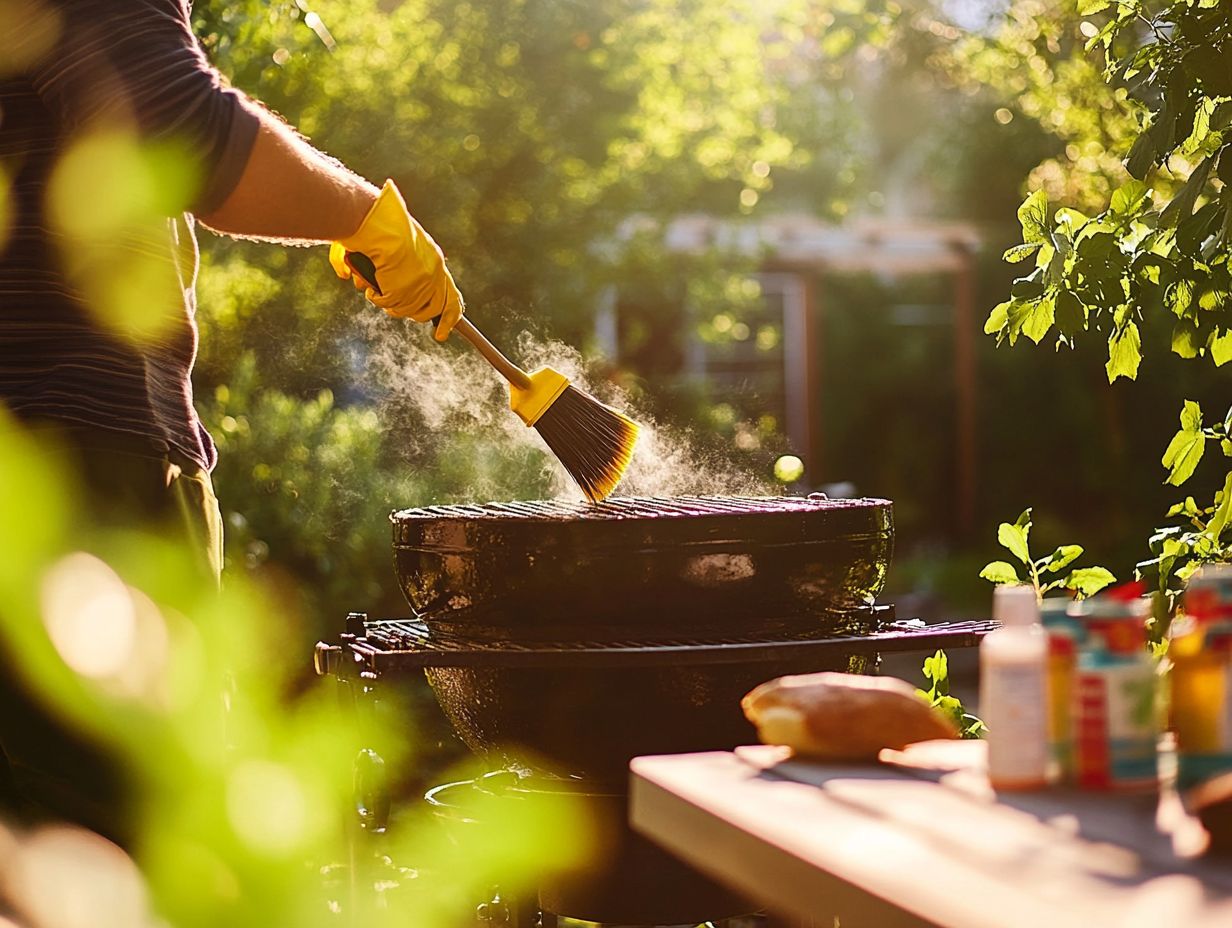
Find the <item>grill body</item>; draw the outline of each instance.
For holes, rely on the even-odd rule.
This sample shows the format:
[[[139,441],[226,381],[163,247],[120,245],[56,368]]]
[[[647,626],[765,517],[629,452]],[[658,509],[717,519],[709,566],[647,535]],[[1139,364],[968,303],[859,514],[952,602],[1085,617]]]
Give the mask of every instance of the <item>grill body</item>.
[[[841,655],[768,659],[737,664],[575,669],[544,669],[489,667],[434,668],[426,673],[440,706],[461,739],[493,769],[512,768],[543,776],[578,778],[619,793],[628,779],[628,761],[639,755],[727,749],[756,741],[756,732],[743,716],[739,701],[753,687],[779,675],[826,670],[865,672],[872,662],[867,656]]]
[[[592,505],[544,502],[431,507],[392,514],[396,571],[401,588],[415,613],[429,622],[504,639],[511,633],[555,639],[577,636],[592,638],[603,628],[688,634],[774,632],[780,616],[792,616],[796,628],[820,611],[871,605],[883,586],[893,547],[892,504],[874,499],[680,497],[668,499],[619,498]]]
[[[319,642],[314,660],[319,673],[333,675],[360,699],[371,700],[391,680],[427,669],[442,708],[466,743],[500,773],[433,789],[428,804],[460,843],[488,840],[475,789],[517,801],[568,803],[570,830],[560,839],[593,845],[593,856],[576,870],[538,875],[538,906],[549,912],[613,924],[694,924],[755,908],[640,838],[628,829],[625,793],[628,757],[643,753],[720,749],[755,739],[739,708],[739,698],[754,685],[779,674],[827,669],[860,671],[871,667],[879,652],[973,646],[994,625],[982,621],[928,627],[917,621],[894,621],[892,606],[813,616],[826,630],[783,636],[714,636],[696,640],[667,636],[549,643],[445,634],[421,621],[399,619],[371,621],[353,612],[339,643]],[[368,810],[381,804],[364,795],[359,804]]]

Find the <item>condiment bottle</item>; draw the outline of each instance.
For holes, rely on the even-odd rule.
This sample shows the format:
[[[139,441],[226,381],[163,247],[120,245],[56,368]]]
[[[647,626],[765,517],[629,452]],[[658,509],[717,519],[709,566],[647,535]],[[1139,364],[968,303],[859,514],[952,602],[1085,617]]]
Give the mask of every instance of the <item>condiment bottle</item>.
[[[1081,621],[1070,613],[1071,599],[1067,597],[1047,597],[1040,604],[1041,622],[1048,637],[1048,722],[1049,762],[1048,779],[1050,783],[1069,782],[1073,776],[1072,690],[1077,658],[1077,650],[1084,637],[1084,631]]]
[[[1073,696],[1074,758],[1077,785],[1096,790],[1134,791],[1155,789],[1158,783],[1157,753],[1159,730],[1156,701],[1157,687],[1156,663],[1146,650],[1145,620],[1152,614],[1149,599],[1118,600],[1110,597],[1087,600],[1074,606],[1086,624],[1086,639],[1078,657]]]
[[[1227,565],[1207,565],[1191,578],[1184,600],[1185,613],[1174,622],[1168,654],[1173,666],[1170,676],[1172,723],[1177,743],[1177,783],[1180,788],[1187,789],[1207,779],[1232,770],[1232,595],[1232,569]]]
[[[1001,585],[994,590],[993,617],[1003,626],[984,637],[980,647],[980,710],[988,729],[988,775],[993,788],[1000,790],[1026,790],[1046,786],[1048,769],[1048,728],[1047,695],[1048,641],[1040,622],[1038,599],[1034,587],[1023,585]]]

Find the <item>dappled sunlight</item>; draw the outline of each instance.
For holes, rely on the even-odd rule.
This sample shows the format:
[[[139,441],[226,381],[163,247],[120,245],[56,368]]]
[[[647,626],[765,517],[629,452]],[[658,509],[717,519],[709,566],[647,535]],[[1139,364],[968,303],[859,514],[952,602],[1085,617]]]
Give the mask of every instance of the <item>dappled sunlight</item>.
[[[90,678],[103,679],[114,677],[131,658],[136,635],[136,612],[132,598],[120,578],[105,563],[90,555],[82,553],[70,555],[49,570],[43,579],[42,598],[44,622],[53,644],[66,664],[75,671]]]
[[[239,765],[230,775],[227,782],[227,810],[230,826],[245,843],[259,853],[275,855],[301,850],[307,838],[313,836],[312,803],[295,771],[282,764],[253,760]]]
[[[157,924],[150,911],[147,892],[141,875],[131,859],[116,845],[89,831],[71,826],[47,826],[21,837],[0,877],[0,898],[6,897],[32,928],[140,928]]]
[[[166,624],[156,604],[146,595],[127,586],[109,566],[95,556],[79,551],[55,563],[42,578],[41,591],[43,621],[55,650],[73,671],[101,684],[119,696],[150,697],[163,693],[168,641]]]

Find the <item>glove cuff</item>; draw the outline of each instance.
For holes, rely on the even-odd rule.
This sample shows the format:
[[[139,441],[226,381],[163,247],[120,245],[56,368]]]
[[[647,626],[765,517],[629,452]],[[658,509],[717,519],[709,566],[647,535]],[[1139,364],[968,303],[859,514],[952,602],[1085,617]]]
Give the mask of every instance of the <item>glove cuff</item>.
[[[410,224],[410,216],[404,198],[392,179],[386,179],[377,198],[356,231],[338,241],[347,251],[358,251],[371,254],[377,241],[393,227],[400,226],[404,228]]]

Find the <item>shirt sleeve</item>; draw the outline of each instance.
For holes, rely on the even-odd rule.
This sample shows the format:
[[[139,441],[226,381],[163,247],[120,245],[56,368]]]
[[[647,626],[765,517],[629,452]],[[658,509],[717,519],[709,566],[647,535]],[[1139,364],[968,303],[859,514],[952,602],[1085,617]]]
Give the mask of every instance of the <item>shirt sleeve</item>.
[[[191,29],[188,0],[60,0],[61,30],[57,51],[35,75],[35,86],[70,134],[94,127],[118,124],[133,127],[143,140],[177,142],[196,169],[195,193],[184,202],[183,209],[206,214],[223,203],[238,182],[254,144],[259,124],[256,106],[239,92],[226,86],[217,71],[209,64]]]

